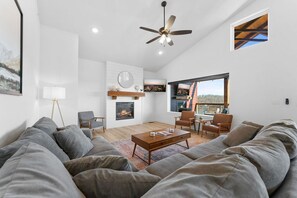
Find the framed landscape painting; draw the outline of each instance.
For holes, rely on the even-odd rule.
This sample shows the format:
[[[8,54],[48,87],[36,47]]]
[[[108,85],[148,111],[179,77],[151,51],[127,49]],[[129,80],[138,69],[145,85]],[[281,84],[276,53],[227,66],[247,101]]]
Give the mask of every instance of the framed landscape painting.
[[[23,15],[17,0],[0,0],[0,93],[4,94],[17,95],[22,95],[22,43]]]

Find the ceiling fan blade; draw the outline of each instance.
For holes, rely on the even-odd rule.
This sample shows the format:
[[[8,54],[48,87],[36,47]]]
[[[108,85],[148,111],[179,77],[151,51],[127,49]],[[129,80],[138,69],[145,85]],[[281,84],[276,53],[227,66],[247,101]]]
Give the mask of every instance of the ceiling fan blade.
[[[152,39],[145,43],[148,44],[160,38],[162,36],[158,36]]]
[[[141,29],[152,32],[157,33],[159,33],[159,31],[148,28],[144,27],[140,27],[140,29]]]
[[[172,15],[171,15],[167,22],[165,26],[165,30],[169,30],[172,26],[173,25],[176,18],[176,16]]]
[[[191,34],[192,32],[192,30],[178,30],[180,31],[175,31],[169,33],[172,35],[178,35]]]
[[[172,40],[171,39],[170,42],[167,43],[171,46],[175,45],[174,44]]]

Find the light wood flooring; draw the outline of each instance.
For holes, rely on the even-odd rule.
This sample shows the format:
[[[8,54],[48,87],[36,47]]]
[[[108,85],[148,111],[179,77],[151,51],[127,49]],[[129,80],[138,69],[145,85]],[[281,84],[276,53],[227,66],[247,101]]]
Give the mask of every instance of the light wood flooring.
[[[149,122],[151,123],[146,123],[138,125],[108,129],[106,129],[104,134],[102,129],[98,129],[93,131],[93,135],[94,137],[98,136],[102,136],[110,142],[113,142],[123,140],[130,139],[132,134],[142,133],[151,131],[164,129],[167,128],[174,128],[174,126],[172,125],[167,124],[158,122]],[[192,130],[194,129],[189,130],[189,128],[184,127],[183,130],[186,130],[191,132],[191,137],[188,141],[190,146],[191,147],[198,144],[206,142],[207,142],[215,137],[211,134],[201,137],[200,133],[198,136],[197,131]]]

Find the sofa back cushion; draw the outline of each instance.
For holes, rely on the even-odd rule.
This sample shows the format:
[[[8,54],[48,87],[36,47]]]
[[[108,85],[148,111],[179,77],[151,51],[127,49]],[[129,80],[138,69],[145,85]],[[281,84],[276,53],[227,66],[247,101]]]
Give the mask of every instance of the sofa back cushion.
[[[107,168],[115,170],[117,170],[132,171],[132,167],[131,167],[127,158],[121,156],[111,155],[108,155],[104,156],[88,156],[76,159],[71,160],[64,162],[64,165],[72,176],[74,176],[81,172],[88,170],[99,168]]]
[[[162,179],[157,176],[146,173],[134,172],[120,171],[109,169],[105,169],[97,168],[99,169],[88,170],[76,175],[73,179],[76,184],[80,189],[86,196],[92,198],[99,197],[122,198],[135,197],[140,197],[144,194]]]
[[[4,165],[0,170],[0,197],[75,197],[84,197],[84,196],[74,183],[71,176],[65,168],[59,159],[45,148],[35,143],[28,143],[20,148]]]
[[[41,130],[47,134],[54,140],[56,139],[54,137],[53,134],[56,130],[57,131],[58,126],[56,124],[52,119],[45,117],[43,117],[39,119],[33,126],[33,127]]]
[[[213,155],[209,155],[194,161],[184,166],[163,179],[143,196],[144,198],[159,197],[178,197],[229,197],[264,198],[268,197],[267,191],[263,182],[257,171],[256,167],[245,158],[238,155],[229,155],[215,154]]]
[[[262,137],[264,138],[255,139],[237,146],[228,148],[221,152],[224,154],[231,155],[238,154],[246,158],[255,166],[266,186],[267,190],[270,195],[280,186],[284,179],[288,171],[290,164],[290,160],[287,152],[283,144],[280,140],[274,138],[268,137]]]
[[[291,159],[295,158],[297,155],[297,126],[295,122],[289,119],[284,119],[282,120],[276,121],[266,126],[258,133],[254,139],[258,139],[264,137],[272,137],[280,140],[284,145]]]
[[[227,136],[224,140],[223,142],[228,146],[236,146],[250,140],[254,137],[258,130],[258,128],[253,126],[244,124],[243,123],[241,124],[230,131]]]
[[[76,125],[69,125],[64,129],[54,133],[54,135],[58,143],[62,149],[66,152],[70,159],[74,159],[77,158],[82,157],[87,153],[94,147],[90,139],[86,137],[80,128]]]
[[[19,138],[19,139],[4,147],[0,148],[0,167],[2,167],[5,162],[22,146],[30,142],[33,142],[42,146],[46,148],[50,151],[63,162],[64,162],[70,159],[69,158],[65,152],[59,147],[55,141],[50,138],[47,134],[37,128],[29,127],[23,132]]]

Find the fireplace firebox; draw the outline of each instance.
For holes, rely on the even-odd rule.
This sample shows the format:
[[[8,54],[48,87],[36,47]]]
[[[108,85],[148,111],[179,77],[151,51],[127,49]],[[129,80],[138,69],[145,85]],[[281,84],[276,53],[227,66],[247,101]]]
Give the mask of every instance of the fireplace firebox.
[[[134,119],[134,102],[116,102],[116,120],[123,120],[130,119]]]

